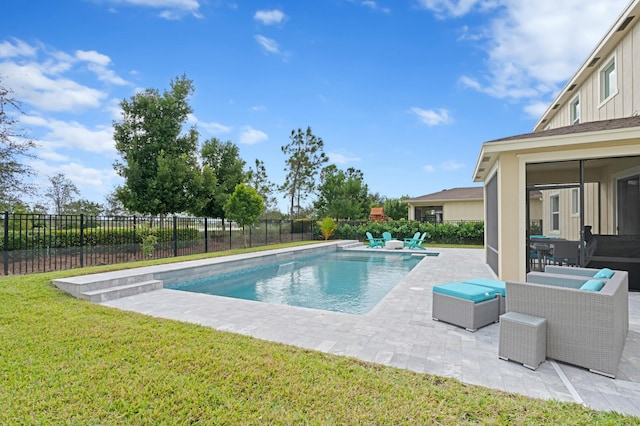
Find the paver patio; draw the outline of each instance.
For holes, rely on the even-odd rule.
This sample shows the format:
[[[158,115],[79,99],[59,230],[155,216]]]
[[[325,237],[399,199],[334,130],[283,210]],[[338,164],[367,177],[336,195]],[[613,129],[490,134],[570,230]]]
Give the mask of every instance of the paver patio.
[[[630,321],[629,332],[616,379],[607,378],[570,365],[547,359],[534,372],[514,362],[499,360],[498,355],[499,324],[493,324],[472,333],[448,324],[431,320],[432,285],[478,277],[496,278],[494,274],[483,261],[484,251],[476,249],[428,249],[441,253],[436,257],[426,257],[373,309],[365,315],[353,315],[164,289],[102,303],[104,305],[159,317],[195,323],[258,338],[421,372],[456,378],[463,382],[526,395],[535,398],[577,402],[599,410],[609,410],[640,416],[640,293],[629,293]]]

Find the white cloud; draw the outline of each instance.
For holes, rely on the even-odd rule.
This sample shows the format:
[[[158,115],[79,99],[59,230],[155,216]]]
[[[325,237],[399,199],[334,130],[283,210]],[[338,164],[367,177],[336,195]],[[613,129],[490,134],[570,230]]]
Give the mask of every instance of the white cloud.
[[[61,78],[51,78],[45,74],[44,66],[36,63],[21,65],[11,62],[0,63],[0,74],[4,76],[4,83],[13,89],[16,95],[21,101],[32,105],[43,110],[52,111],[77,111],[100,106],[101,101],[107,97],[106,93],[100,90],[91,88],[69,79]]]
[[[280,52],[278,43],[274,40],[261,35],[256,35],[255,40],[261,45],[263,49],[270,53],[272,53],[279,54]]]
[[[328,152],[327,155],[330,160],[332,163],[341,164],[345,164],[349,163],[360,162],[362,158],[355,156],[351,156],[335,152]]]
[[[187,120],[190,123],[197,125],[198,128],[201,128],[212,134],[221,134],[228,133],[234,128],[215,122],[205,122],[200,120],[193,114],[189,114]]]
[[[250,109],[252,112],[256,112],[265,111],[266,109],[266,107],[262,105],[258,105],[250,107]]]
[[[254,19],[261,22],[264,25],[273,25],[281,23],[285,19],[285,15],[282,11],[275,9],[277,10],[262,10],[255,12]]]
[[[390,9],[382,7],[380,7],[378,3],[376,1],[370,0],[369,0],[360,1],[362,5],[368,7],[373,10],[379,10],[385,13],[390,13]]]
[[[446,109],[432,110],[427,110],[416,107],[412,107],[410,111],[418,116],[421,121],[429,126],[432,126],[451,123],[453,121]]]
[[[433,11],[438,17],[443,18],[450,16],[455,17],[459,17],[467,14],[475,9],[484,10],[490,9],[496,7],[498,0],[417,0],[418,7]]]
[[[210,133],[215,134],[221,134],[228,133],[234,128],[215,122],[201,122],[200,121],[199,126],[206,130]]]
[[[486,27],[479,30],[485,38],[484,48],[487,54],[485,62],[488,69],[479,76],[466,75],[460,78],[461,84],[494,97],[528,101],[527,113],[532,114],[540,110],[539,103],[547,104],[587,57],[629,0],[595,0],[587,2],[580,0],[567,0],[560,2],[556,0],[503,0]],[[456,2],[450,0],[421,0],[420,5],[437,13],[452,16],[460,16],[480,8],[489,8],[495,6],[486,1],[474,0],[463,0]]]
[[[103,66],[107,66],[111,61],[108,55],[101,54],[95,51],[87,51],[77,50],[75,53],[76,58],[81,61],[91,62]]]
[[[7,41],[0,43],[0,58],[23,57],[31,57],[35,56],[37,52],[37,48],[31,46],[23,41],[18,39],[14,39],[15,43],[11,43]]]
[[[104,0],[105,2],[113,4],[119,4],[135,6],[148,7],[158,9],[164,9],[160,12],[159,16],[165,19],[174,20],[179,19],[185,15],[190,14],[198,18],[202,17],[199,12],[200,2],[199,0]]]
[[[444,170],[457,170],[465,167],[465,165],[461,163],[451,160],[452,161],[448,161],[441,163],[440,168]]]
[[[433,172],[435,172],[435,167],[431,165],[425,165],[424,167],[423,165],[423,170],[430,173]]]
[[[115,152],[115,145],[113,139],[113,130],[111,127],[99,126],[93,129],[90,129],[83,125],[74,121],[68,122],[35,116],[22,116],[21,123],[35,127],[45,128],[45,132],[43,136],[38,138],[38,143],[44,151],[55,151],[59,149],[67,149],[78,150],[101,154]]]
[[[252,145],[264,141],[268,140],[268,135],[262,131],[254,129],[249,125],[243,127],[239,138],[239,142],[243,144],[247,144]]]

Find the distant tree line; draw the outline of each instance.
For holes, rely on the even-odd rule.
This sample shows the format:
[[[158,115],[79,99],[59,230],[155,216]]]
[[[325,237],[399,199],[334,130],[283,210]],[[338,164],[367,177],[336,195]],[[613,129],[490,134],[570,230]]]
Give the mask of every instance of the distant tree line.
[[[26,164],[26,159],[33,158],[35,143],[16,130],[20,106],[10,90],[3,87],[0,78],[0,211],[66,214],[109,215],[137,214],[155,216],[163,216],[180,213],[231,220],[241,224],[250,224],[260,217],[273,218],[301,218],[368,219],[371,206],[383,206],[387,217],[394,219],[407,218],[407,205],[400,199],[388,199],[376,193],[370,193],[362,172],[356,168],[340,169],[325,156],[323,139],[315,135],[310,127],[291,130],[288,143],[280,147],[285,157],[285,180],[278,186],[270,180],[263,162],[256,158],[250,167],[240,156],[238,147],[232,142],[213,138],[200,142],[200,136],[195,126],[187,126],[188,116],[193,112],[188,100],[195,89],[192,81],[184,75],[171,80],[169,90],[146,89],[120,102],[122,118],[113,123],[113,135],[118,158],[113,165],[117,174],[123,178],[124,183],[107,195],[104,205],[81,198],[77,187],[61,173],[48,177],[49,185],[40,199],[48,202],[26,206],[25,195],[33,197],[38,193],[28,179],[36,174]],[[276,193],[283,194],[288,203],[288,212],[282,214],[277,207]]]

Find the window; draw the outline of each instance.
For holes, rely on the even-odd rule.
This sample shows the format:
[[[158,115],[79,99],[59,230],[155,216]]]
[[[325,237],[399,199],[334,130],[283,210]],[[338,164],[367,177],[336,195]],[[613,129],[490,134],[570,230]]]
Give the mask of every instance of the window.
[[[600,69],[600,101],[604,102],[615,95],[617,92],[617,77],[615,55]]]
[[[580,123],[580,101],[579,96],[577,96],[571,101],[570,106],[570,116],[571,124],[576,124]]]
[[[580,207],[579,190],[578,188],[575,188],[571,190],[571,211],[572,215],[578,215],[580,211]]]
[[[550,211],[551,215],[550,219],[551,227],[551,231],[559,231],[559,221],[560,217],[559,212],[559,195],[552,195],[550,198]]]

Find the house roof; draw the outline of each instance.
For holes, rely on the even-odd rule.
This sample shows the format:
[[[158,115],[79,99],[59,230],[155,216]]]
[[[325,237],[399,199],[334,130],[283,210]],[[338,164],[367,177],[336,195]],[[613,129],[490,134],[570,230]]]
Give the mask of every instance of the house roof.
[[[636,144],[640,138],[640,115],[622,118],[589,122],[541,131],[512,136],[485,142],[482,146],[473,175],[474,181],[483,181],[493,167],[500,153],[510,151],[519,151],[535,149],[554,149],[561,146],[569,149],[573,146],[608,141],[620,144]]]
[[[543,131],[527,133],[493,140],[485,143],[490,143],[504,141],[511,141],[532,138],[541,138],[560,135],[568,135],[589,132],[604,131],[634,127],[640,127],[640,116],[627,117],[607,120],[593,121],[551,129]]]
[[[483,200],[484,188],[480,186],[478,187],[463,187],[459,188],[445,189],[439,192],[428,194],[419,197],[403,200],[407,203],[426,202],[455,201],[476,200]]]
[[[564,104],[577,93],[572,90],[580,86],[592,73],[597,71],[601,65],[603,65],[615,47],[637,22],[640,14],[640,0],[631,0],[601,40],[573,76],[569,79],[564,87],[560,92],[541,117],[534,127],[534,131],[540,131],[551,120],[560,109],[557,107]]]
[[[373,216],[383,216],[384,214],[384,209],[381,207],[373,207],[372,209],[371,207],[370,215]]]

